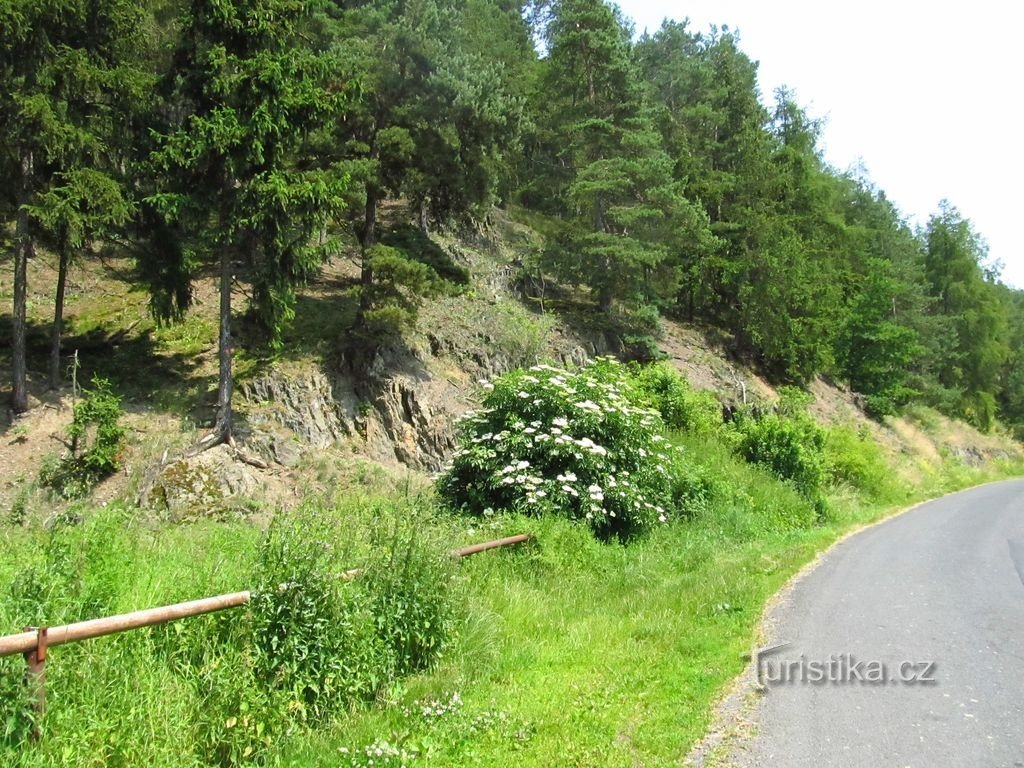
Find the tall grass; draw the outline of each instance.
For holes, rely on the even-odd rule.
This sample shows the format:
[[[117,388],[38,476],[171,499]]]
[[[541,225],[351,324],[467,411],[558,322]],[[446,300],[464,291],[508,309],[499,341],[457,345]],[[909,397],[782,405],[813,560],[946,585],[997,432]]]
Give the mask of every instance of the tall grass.
[[[238,523],[202,523],[186,526],[150,526],[119,505],[89,512],[83,525],[59,524],[49,529],[12,529],[0,566],[1,582],[10,585],[0,602],[0,626],[53,625],[249,588],[255,590],[249,607],[52,649],[47,662],[47,708],[38,743],[30,740],[32,718],[20,657],[0,659],[0,764],[16,766],[201,766],[276,762],[282,740],[351,708],[368,704],[396,677],[428,667],[445,646],[457,605],[450,587],[452,563],[437,529],[419,525],[421,510],[413,503],[355,502],[342,509],[306,508],[276,521],[266,533]],[[366,570],[354,580],[340,577],[355,564]]]
[[[667,434],[685,491],[686,515],[628,541],[598,541],[585,520],[495,512],[474,517],[450,516],[428,499],[357,499],[331,507],[314,504],[274,520],[266,532],[237,522],[152,523],[125,505],[85,511],[51,527],[5,528],[0,575],[0,628],[12,631],[30,623],[51,625],[247,588],[255,592],[249,607],[53,649],[48,662],[48,705],[39,742],[33,742],[21,658],[0,660],[0,764],[15,766],[400,766],[620,766],[677,764],[707,727],[713,701],[743,666],[765,602],[793,573],[846,530],[921,498],[1022,470],[1011,463],[975,470],[950,460],[914,486],[896,482],[894,464],[868,434],[841,427],[827,430],[812,460],[821,469],[814,495],[788,476],[786,463],[743,459],[740,427],[713,425],[709,404],[657,376],[646,389],[683,429]],[[529,546],[472,558],[457,568],[445,553],[454,545],[526,530],[534,535]],[[366,569],[356,580],[341,577],[356,565]]]

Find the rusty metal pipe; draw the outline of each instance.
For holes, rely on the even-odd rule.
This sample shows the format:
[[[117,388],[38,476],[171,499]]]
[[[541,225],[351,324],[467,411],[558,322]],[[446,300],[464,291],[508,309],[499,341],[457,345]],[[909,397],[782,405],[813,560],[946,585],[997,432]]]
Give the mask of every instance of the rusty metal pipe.
[[[158,624],[235,607],[248,603],[251,596],[249,591],[221,595],[108,617],[48,628],[46,635],[46,645],[51,647],[134,629]],[[37,629],[18,634],[0,637],[0,657],[20,653],[24,654],[37,650],[39,635]]]
[[[249,602],[252,595],[248,590],[113,616],[47,628],[43,648],[51,647],[153,625],[241,606]],[[17,634],[0,637],[0,657],[17,654],[30,654],[40,648],[40,631],[35,629]],[[522,534],[455,549],[451,554],[455,557],[462,558],[497,548],[523,543],[530,540],[530,534]],[[351,579],[361,574],[362,569],[354,569],[341,575],[343,579]]]

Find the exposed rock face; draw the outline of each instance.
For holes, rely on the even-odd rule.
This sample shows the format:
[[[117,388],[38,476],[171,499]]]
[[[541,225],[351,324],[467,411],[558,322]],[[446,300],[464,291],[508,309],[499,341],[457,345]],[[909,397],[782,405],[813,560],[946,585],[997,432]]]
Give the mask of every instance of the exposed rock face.
[[[292,467],[304,451],[326,448],[341,441],[358,441],[358,452],[377,462],[431,472],[439,470],[456,447],[455,420],[474,405],[475,378],[492,377],[529,362],[511,356],[483,338],[466,350],[443,336],[427,332],[427,348],[417,351],[401,346],[381,348],[356,374],[346,364],[330,370],[310,369],[296,373],[273,371],[258,379],[242,383],[239,390],[246,403],[247,420],[253,431],[246,439],[247,447],[269,461]],[[619,341],[597,330],[588,334],[560,332],[547,351],[566,365],[581,365],[593,356],[613,353],[620,348]]]
[[[356,433],[355,423],[360,402],[350,386],[346,387],[344,381],[330,379],[321,371],[311,369],[300,375],[290,375],[276,371],[262,378],[240,384],[240,393],[252,408],[248,419],[254,426],[276,423],[294,432],[304,444],[317,448],[324,448]]]
[[[473,405],[465,392],[448,378],[432,374],[421,359],[406,353],[389,350],[377,355],[370,366],[365,381],[367,401],[373,407],[366,409],[361,425],[370,457],[380,460],[396,460],[414,469],[437,471],[455,448],[454,421]]]
[[[433,471],[438,470],[455,447],[454,420],[471,406],[460,387],[443,377],[432,374],[421,359],[407,350],[386,350],[378,353],[359,378],[340,371],[325,372],[312,369],[302,374],[271,373],[259,379],[241,384],[240,391],[248,406],[248,422],[259,431],[248,441],[259,453],[280,464],[289,465],[297,451],[327,447],[347,438],[362,442],[361,452],[374,460],[391,464],[400,463],[418,470]],[[299,440],[299,445],[289,445],[286,437],[269,433],[281,427],[291,431]]]

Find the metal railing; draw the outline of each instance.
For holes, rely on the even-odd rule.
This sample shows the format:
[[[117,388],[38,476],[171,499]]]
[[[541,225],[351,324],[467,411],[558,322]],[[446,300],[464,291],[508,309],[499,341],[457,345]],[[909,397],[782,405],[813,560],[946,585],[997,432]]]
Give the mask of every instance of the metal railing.
[[[251,601],[251,591],[241,591],[117,615],[52,627],[31,627],[20,633],[0,637],[0,657],[23,653],[27,666],[27,679],[32,690],[33,706],[38,718],[45,711],[45,665],[50,648],[66,644],[109,635],[242,606]],[[522,534],[463,547],[452,551],[452,556],[462,558],[490,550],[527,542],[531,538],[529,534]],[[343,578],[354,578],[363,572],[360,568],[344,572]]]

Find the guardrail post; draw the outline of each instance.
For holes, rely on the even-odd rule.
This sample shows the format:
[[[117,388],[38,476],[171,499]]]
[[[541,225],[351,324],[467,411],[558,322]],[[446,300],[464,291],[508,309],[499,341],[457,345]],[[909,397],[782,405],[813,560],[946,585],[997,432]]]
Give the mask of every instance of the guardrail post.
[[[45,677],[45,666],[47,654],[47,627],[38,627],[36,631],[36,647],[24,654],[27,667],[26,678],[33,704],[33,715],[32,738],[38,740],[41,734],[41,721],[45,712],[46,700]],[[28,626],[25,631],[32,630]]]

